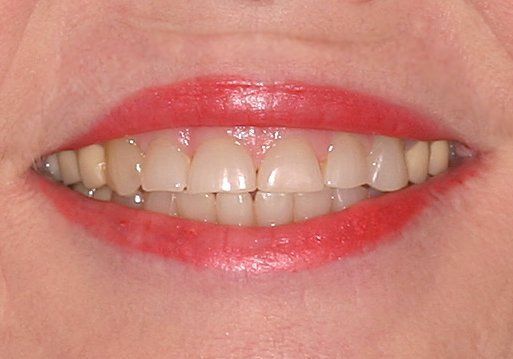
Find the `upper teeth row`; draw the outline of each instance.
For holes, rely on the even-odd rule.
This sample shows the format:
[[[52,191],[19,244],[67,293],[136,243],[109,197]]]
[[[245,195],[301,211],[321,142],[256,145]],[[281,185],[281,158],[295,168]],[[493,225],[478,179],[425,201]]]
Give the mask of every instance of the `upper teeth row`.
[[[131,196],[141,188],[147,192],[157,191],[180,192],[185,190],[189,193],[217,193],[224,192],[239,193],[256,191],[290,193],[319,192],[325,187],[348,189],[367,184],[382,192],[399,190],[410,183],[422,183],[431,175],[441,174],[449,167],[450,147],[447,141],[425,142],[421,141],[405,144],[404,140],[382,136],[374,137],[369,149],[359,135],[336,133],[329,147],[326,159],[320,164],[309,142],[300,138],[288,138],[278,141],[269,150],[257,168],[252,158],[245,148],[232,138],[225,137],[208,140],[199,146],[191,160],[181,149],[168,139],[158,138],[151,142],[144,155],[133,139],[116,139],[102,145],[94,144],[75,151],[63,151],[45,158],[44,166],[53,178],[67,185],[82,182],[87,188],[94,189],[107,185],[121,196]]]

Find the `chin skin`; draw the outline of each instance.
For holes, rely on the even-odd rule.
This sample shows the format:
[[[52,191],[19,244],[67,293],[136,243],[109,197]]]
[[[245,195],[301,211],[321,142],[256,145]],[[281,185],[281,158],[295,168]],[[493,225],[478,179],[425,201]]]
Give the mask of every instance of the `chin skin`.
[[[10,59],[0,58],[0,129],[0,204],[3,209],[0,224],[0,358],[193,357],[333,357],[506,358],[513,355],[513,243],[511,233],[513,155],[511,114],[513,107],[509,99],[500,95],[511,91],[511,79],[503,77],[513,65],[505,53],[506,40],[492,40],[485,21],[481,21],[479,7],[426,0],[426,17],[445,26],[452,21],[439,19],[433,9],[444,9],[449,19],[464,19],[461,27],[450,28],[456,41],[488,44],[488,57],[482,60],[479,49],[469,49],[467,67],[458,63],[457,51],[428,52],[432,58],[419,50],[437,34],[428,32],[414,42],[407,38],[400,59],[373,27],[349,22],[348,28],[329,27],[344,22],[344,13],[362,17],[372,14],[375,27],[392,34],[399,24],[368,10],[381,2],[327,2],[330,13],[303,13],[300,0],[268,13],[267,6],[281,6],[263,1],[250,4],[202,1],[167,3],[158,17],[150,8],[159,8],[159,1],[130,6],[112,2],[112,9],[123,16],[96,20],[95,14],[104,4],[86,5],[72,0],[66,3],[73,16],[66,16],[40,3],[24,31],[12,25],[12,37],[4,41]],[[393,241],[373,251],[309,271],[244,277],[197,269],[149,255],[137,254],[97,241],[59,215],[51,203],[25,180],[32,159],[86,129],[91,118],[135,87],[154,82],[161,76],[168,82],[189,74],[195,65],[200,71],[233,70],[269,78],[279,77],[293,63],[296,67],[292,73],[301,80],[311,80],[315,61],[324,61],[315,80],[343,79],[342,84],[395,95],[402,101],[435,103],[451,127],[460,129],[463,137],[483,148],[484,171],[430,206]],[[214,37],[210,40],[198,35],[214,25],[208,13],[229,9],[228,20],[221,23],[229,34],[236,15],[262,14],[260,37],[247,39],[253,49],[246,51],[242,35]],[[60,50],[46,46],[42,54],[35,39],[52,37],[54,29],[43,22],[61,16],[69,21],[69,39],[62,40],[61,58],[54,54]],[[318,27],[302,27],[296,39],[283,41],[280,34],[295,31],[298,24],[291,21],[309,17],[317,20]],[[134,37],[123,42],[106,32],[111,20]],[[421,7],[406,1],[390,1],[404,15],[417,14]],[[495,20],[489,28],[500,38],[504,20],[486,13]],[[187,5],[196,8],[205,18],[188,20]],[[81,5],[87,15],[82,28],[74,23]],[[169,28],[174,6],[181,29]],[[172,53],[172,39],[181,44],[182,55]],[[504,71],[488,72],[482,61]],[[183,58],[184,53],[195,61],[192,67]],[[20,4],[19,19],[28,18]],[[156,37],[140,35],[151,28]],[[200,56],[195,53],[195,46],[203,49]],[[317,51],[322,52],[322,59],[315,59]],[[92,41],[102,35],[104,42]],[[95,51],[102,55],[94,62]],[[386,76],[373,76],[381,70]],[[413,66],[407,59],[418,59]],[[337,44],[337,36],[346,40]],[[448,82],[446,68],[453,81]],[[500,93],[492,97],[492,88]]]

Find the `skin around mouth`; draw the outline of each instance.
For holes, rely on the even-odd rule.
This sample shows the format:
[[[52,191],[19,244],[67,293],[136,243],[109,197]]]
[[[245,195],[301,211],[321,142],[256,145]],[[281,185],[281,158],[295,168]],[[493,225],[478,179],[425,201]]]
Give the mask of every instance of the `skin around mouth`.
[[[462,162],[455,152],[463,145],[446,141],[450,136],[413,112],[368,96],[338,89],[294,84],[267,85],[239,80],[216,79],[197,79],[168,87],[143,91],[112,111],[93,131],[45,159],[43,163],[55,179],[90,197],[116,203],[102,202],[82,197],[42,178],[34,178],[65,216],[99,238],[121,246],[204,267],[227,271],[260,273],[278,270],[294,271],[311,268],[371,249],[378,243],[398,237],[398,233],[427,206],[434,195],[441,195],[473,173],[469,160],[445,174],[450,162]],[[286,122],[293,127],[324,129],[316,131],[254,125],[279,126]],[[263,133],[275,135],[263,147],[261,139]],[[237,127],[211,128],[177,126],[209,126],[214,124]],[[379,198],[371,198],[382,192],[394,192]],[[194,142],[192,132],[203,140]],[[174,129],[147,133],[169,127]],[[437,177],[427,181],[429,175]]]

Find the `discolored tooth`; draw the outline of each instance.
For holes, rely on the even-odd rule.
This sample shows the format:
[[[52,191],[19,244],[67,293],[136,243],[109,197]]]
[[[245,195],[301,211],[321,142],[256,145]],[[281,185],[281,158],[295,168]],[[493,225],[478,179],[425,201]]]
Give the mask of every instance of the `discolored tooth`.
[[[118,204],[132,208],[142,208],[144,203],[144,196],[142,192],[139,191],[134,194],[129,196],[121,196],[115,193],[112,194],[112,202],[118,203]]]
[[[58,154],[58,160],[63,183],[66,185],[69,185],[77,183],[81,181],[81,179],[78,164],[77,156],[75,151],[63,151]]]
[[[192,194],[197,193],[234,192],[250,192],[256,190],[256,169],[249,153],[232,139],[228,138],[218,138],[204,142],[199,146],[192,160],[187,185],[187,191]]]
[[[103,146],[98,144],[94,144],[83,148],[78,151],[78,160],[80,173],[83,183],[86,187],[91,189],[96,188],[100,188],[106,184],[106,176],[105,171],[106,167],[105,158],[105,152]]]
[[[253,204],[253,199],[249,193],[243,193],[239,194],[231,193],[219,193],[216,197],[217,219],[220,224],[243,226],[253,226],[255,222]]]
[[[450,147],[448,141],[433,141],[430,146],[429,171],[430,175],[434,176],[444,172],[448,169],[449,164],[450,152]]]
[[[361,186],[350,189],[338,189],[334,190],[332,205],[331,209],[334,213],[345,209],[353,205],[370,197],[369,190],[366,188]]]
[[[162,192],[149,192],[145,194],[144,205],[144,209],[151,211],[170,215],[177,216],[176,197],[174,193],[170,192]]]
[[[94,190],[93,198],[100,201],[111,201],[112,197],[112,191],[109,187],[105,186],[104,187],[98,188]]]
[[[136,193],[140,186],[140,170],[143,159],[140,149],[133,140],[125,139],[117,139],[106,143],[105,148],[107,163],[107,183],[119,196],[130,196]]]
[[[317,158],[313,150],[309,144],[303,140],[298,138],[292,138],[279,141],[268,151],[260,165],[257,178],[258,189],[265,192],[279,192],[283,193],[304,192],[315,192],[320,191],[324,188],[322,176]]]
[[[285,193],[272,193],[262,192],[258,191],[255,196],[255,203],[254,203],[256,223],[260,226],[276,226],[291,223],[294,217],[294,198],[293,194]]]
[[[369,184],[374,188],[384,192],[388,192],[398,190],[408,185],[408,174],[404,152],[404,143],[400,139],[382,136],[375,136],[371,151],[368,158],[369,168]]]
[[[189,219],[198,221],[216,223],[216,205],[215,194],[210,193],[202,194],[192,194],[181,192],[176,194],[176,203],[179,216]]]
[[[45,160],[43,165],[45,170],[53,179],[57,181],[61,181],[62,179],[59,162],[58,158],[59,157],[55,154],[48,156]]]
[[[327,188],[320,192],[298,193],[294,195],[294,221],[298,222],[310,219],[311,218],[324,215],[330,212],[331,208],[333,192],[334,190],[330,188]]]
[[[429,158],[429,144],[426,142],[420,141],[415,143],[410,147],[406,150],[405,157],[407,167],[408,171],[409,181],[415,184],[419,184],[425,182],[428,176]]]
[[[333,141],[328,153],[327,160],[324,172],[324,182],[327,186],[335,188],[353,188],[367,183],[368,172],[367,165],[367,159],[368,153],[359,136],[350,134],[337,134]]]
[[[189,169],[190,161],[189,157],[184,153],[170,141],[162,138],[152,141],[146,152],[142,168],[141,176],[142,188],[146,191],[169,191],[176,192],[183,191],[186,186],[187,177]]]
[[[80,182],[73,185],[71,186],[72,190],[77,192],[87,197],[93,197],[94,195],[94,190],[92,190],[86,187],[83,183]]]

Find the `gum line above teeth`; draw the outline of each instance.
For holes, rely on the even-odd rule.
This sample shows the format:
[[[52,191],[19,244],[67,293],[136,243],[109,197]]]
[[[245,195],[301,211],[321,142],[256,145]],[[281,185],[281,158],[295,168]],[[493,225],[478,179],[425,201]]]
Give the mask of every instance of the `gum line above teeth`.
[[[124,205],[200,221],[243,226],[275,226],[308,219],[344,209],[360,201],[384,192],[397,191],[409,185],[423,183],[430,177],[446,172],[451,159],[451,145],[446,141],[409,141],[383,136],[363,136],[346,133],[331,133],[323,154],[316,152],[307,138],[290,136],[275,140],[262,157],[256,160],[241,141],[226,135],[208,139],[199,144],[191,155],[179,142],[164,136],[158,136],[147,142],[143,151],[134,138],[125,138],[84,147],[76,151],[63,151],[45,158],[42,163],[43,170],[52,178],[87,196],[99,200],[116,202]]]

